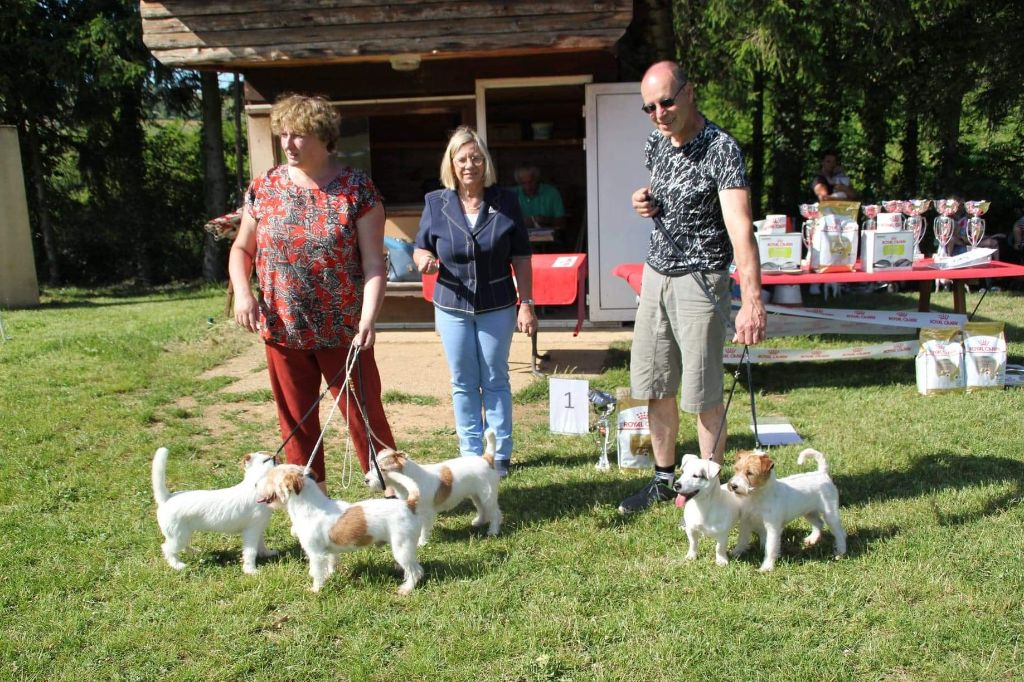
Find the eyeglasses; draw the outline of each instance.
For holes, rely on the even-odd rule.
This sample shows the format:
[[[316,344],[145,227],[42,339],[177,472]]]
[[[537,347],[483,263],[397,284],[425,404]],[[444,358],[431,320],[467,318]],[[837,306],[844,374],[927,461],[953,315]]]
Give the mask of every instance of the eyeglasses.
[[[641,110],[648,115],[655,112],[658,104],[664,109],[668,109],[675,105],[675,100],[678,95],[685,86],[688,81],[684,81],[677,90],[674,95],[670,98],[663,99],[656,103],[649,103],[642,105]]]
[[[480,155],[473,155],[469,156],[465,156],[453,157],[453,163],[461,167],[466,167],[470,165],[477,166],[482,166],[485,161],[484,157]]]

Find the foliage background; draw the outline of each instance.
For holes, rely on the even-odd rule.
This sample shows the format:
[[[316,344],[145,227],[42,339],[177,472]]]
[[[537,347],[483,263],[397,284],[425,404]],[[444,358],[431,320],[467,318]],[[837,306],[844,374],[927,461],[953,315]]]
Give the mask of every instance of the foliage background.
[[[823,150],[837,149],[864,200],[952,195],[990,199],[989,233],[1007,232],[1024,202],[1024,72],[1019,63],[1024,3],[1001,0],[862,0],[840,3],[817,0],[635,0],[633,23],[619,44],[620,78],[634,81],[656,59],[680,58],[696,84],[701,110],[740,139],[750,164],[755,217],[771,211],[795,214],[797,203],[811,199],[808,184]],[[0,123],[19,127],[39,274],[47,281],[92,284],[132,279],[151,284],[203,274],[203,223],[211,216],[202,199],[216,185],[204,179],[198,73],[169,70],[155,62],[142,43],[138,1],[131,0],[7,0],[0,4]],[[224,120],[223,138],[232,141],[235,128],[230,116]],[[234,168],[233,144],[227,143],[225,165]]]

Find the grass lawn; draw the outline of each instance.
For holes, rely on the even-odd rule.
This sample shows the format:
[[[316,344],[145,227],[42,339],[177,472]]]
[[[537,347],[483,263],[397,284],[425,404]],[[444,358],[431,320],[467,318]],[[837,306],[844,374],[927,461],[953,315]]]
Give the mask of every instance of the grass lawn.
[[[54,290],[37,310],[2,311],[9,338],[0,348],[0,679],[678,680],[1021,679],[1024,675],[1024,509],[1024,394],[1018,389],[962,395],[918,396],[912,360],[871,360],[754,367],[758,415],[787,415],[807,441],[827,455],[840,494],[850,556],[833,562],[830,533],[817,549],[801,550],[804,522],[790,524],[775,573],[759,575],[759,551],[720,569],[713,564],[713,541],[703,541],[697,561],[687,563],[678,510],[670,504],[624,520],[616,504],[646,480],[645,473],[595,470],[597,439],[551,435],[547,429],[546,387],[541,381],[517,395],[517,469],[502,487],[503,532],[492,540],[469,533],[470,507],[440,517],[430,544],[419,552],[427,577],[409,598],[396,596],[399,577],[385,548],[345,555],[321,595],[312,595],[306,563],[283,515],[274,516],[266,542],[283,553],[251,577],[240,572],[238,538],[199,534],[186,571],[174,572],[162,559],[149,478],[151,455],[161,444],[170,448],[170,488],[221,487],[240,481],[239,458],[272,438],[253,426],[225,436],[202,427],[203,411],[223,403],[223,380],[200,379],[203,372],[240,352],[241,342],[221,321],[224,291],[218,287],[146,292]],[[988,294],[978,318],[1006,320],[1011,362],[1024,362],[1024,307],[1019,293]],[[750,445],[748,395],[742,381],[730,412],[729,453]],[[453,436],[440,432],[410,446],[423,462],[451,453]],[[628,383],[622,352],[592,385],[609,390]],[[866,307],[913,308],[911,296],[875,295],[857,303]],[[772,450],[780,475],[797,472],[797,446]],[[861,337],[772,340],[779,346],[852,344]],[[684,418],[679,453],[696,450],[692,421]],[[368,496],[359,481],[331,491],[351,500]],[[951,309],[950,293],[932,296],[935,308]],[[391,401],[422,404],[420,397],[396,394]],[[340,459],[327,459],[335,483]],[[241,400],[270,400],[262,391]]]

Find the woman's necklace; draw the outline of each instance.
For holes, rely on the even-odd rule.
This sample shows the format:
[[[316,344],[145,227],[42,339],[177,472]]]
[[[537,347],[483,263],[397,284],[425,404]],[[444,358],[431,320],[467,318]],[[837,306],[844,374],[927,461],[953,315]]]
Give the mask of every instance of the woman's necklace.
[[[463,196],[460,192],[460,200],[466,213],[478,213],[482,204],[482,197],[476,196]]]

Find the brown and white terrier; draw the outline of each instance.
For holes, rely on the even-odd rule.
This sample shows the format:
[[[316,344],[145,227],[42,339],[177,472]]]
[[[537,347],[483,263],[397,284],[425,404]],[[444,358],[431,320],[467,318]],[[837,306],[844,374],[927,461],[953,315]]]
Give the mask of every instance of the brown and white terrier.
[[[422,525],[416,510],[419,499],[418,491],[411,491],[407,500],[373,499],[351,504],[327,497],[301,466],[283,464],[272,468],[257,485],[259,502],[275,508],[285,507],[292,522],[292,529],[309,559],[313,592],[318,592],[335,568],[337,554],[351,551],[373,544],[389,544],[395,560],[404,571],[404,581],[397,592],[404,595],[412,591],[424,573],[417,559],[417,542]]]
[[[785,524],[801,515],[812,525],[812,531],[804,540],[804,546],[814,546],[820,539],[824,523],[827,523],[835,538],[835,555],[840,556],[846,553],[846,534],[840,521],[838,490],[830,477],[827,463],[823,454],[809,447],[800,453],[797,463],[804,464],[808,458],[814,458],[818,466],[816,471],[796,474],[780,479],[776,478],[773,461],[766,455],[757,451],[738,452],[732,477],[727,486],[741,499],[739,541],[730,554],[737,557],[747,549],[751,532],[757,533],[765,553],[760,571],[772,571],[781,551],[781,535]]]
[[[384,481],[403,499],[411,497],[410,490],[418,490],[420,497],[417,510],[422,520],[422,529],[419,541],[420,546],[427,544],[437,513],[453,509],[467,499],[471,500],[478,513],[471,523],[473,527],[488,526],[487,535],[494,536],[499,533],[503,516],[498,503],[500,474],[494,467],[495,435],[489,429],[485,435],[486,448],[482,457],[464,456],[433,464],[418,464],[403,452],[390,449],[382,450],[376,457]],[[381,491],[381,478],[372,462],[370,470],[364,477],[365,484],[372,490]]]

